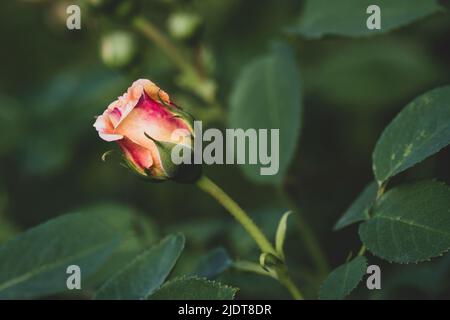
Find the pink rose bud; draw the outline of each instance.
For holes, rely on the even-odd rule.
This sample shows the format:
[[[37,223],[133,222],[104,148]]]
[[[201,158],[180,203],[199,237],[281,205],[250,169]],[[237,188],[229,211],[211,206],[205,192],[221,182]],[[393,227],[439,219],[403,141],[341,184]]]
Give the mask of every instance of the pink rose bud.
[[[194,145],[193,118],[171,102],[168,94],[152,82],[146,79],[139,79],[121,96],[109,105],[102,115],[97,117],[94,126],[102,139],[109,142],[116,141],[122,149],[127,166],[140,175],[154,181],[160,181],[169,179],[181,182],[195,181],[200,175],[201,166],[190,164],[173,164],[170,151],[177,145],[191,151]],[[193,159],[193,151],[190,155]]]

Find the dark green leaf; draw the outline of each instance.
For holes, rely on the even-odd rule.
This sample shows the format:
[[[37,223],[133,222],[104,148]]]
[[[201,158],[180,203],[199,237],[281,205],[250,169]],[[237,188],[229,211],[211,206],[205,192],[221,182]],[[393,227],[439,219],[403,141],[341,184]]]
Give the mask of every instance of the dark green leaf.
[[[306,94],[316,96],[322,101],[356,113],[366,114],[369,118],[372,112],[398,105],[409,99],[425,88],[429,88],[446,78],[445,69],[441,68],[425,48],[419,44],[405,39],[381,37],[377,38],[359,39],[358,41],[322,42],[317,50],[326,52],[323,57],[305,64],[302,69]],[[369,130],[372,126],[362,125]],[[394,86],[397,90],[391,90]]]
[[[264,183],[280,183],[288,168],[294,154],[300,130],[301,106],[300,82],[297,64],[289,48],[283,45],[279,45],[269,54],[253,61],[246,66],[235,83],[230,100],[230,124],[231,128],[254,129],[279,129],[279,172],[274,175],[261,175],[260,168],[269,166],[259,164],[255,165],[249,164],[249,151],[246,156],[246,165],[240,165],[245,175],[253,181]],[[269,130],[267,138],[269,152],[271,147],[270,140],[271,135]],[[246,138],[247,149],[249,144]],[[273,152],[278,151],[274,148]]]
[[[354,37],[378,34],[398,28],[440,10],[437,0],[343,0],[339,1],[331,0],[307,0],[303,13],[298,23],[289,29],[290,32],[297,33],[310,38],[318,38],[328,34],[348,36]],[[371,15],[366,13],[367,8],[371,5],[378,5],[381,10],[381,30],[369,30],[366,25],[367,18]]]
[[[211,251],[206,255],[201,258],[196,269],[193,273],[200,277],[204,277],[210,279],[215,277],[226,270],[226,269],[232,265],[232,260],[227,252],[222,246]]]
[[[433,154],[437,152],[450,143],[450,86],[445,86],[430,91],[420,96],[407,105],[386,128],[378,141],[373,154],[373,170],[379,185],[391,177],[409,168]]]
[[[450,255],[446,253],[443,257],[437,258],[430,262],[413,265],[409,265],[406,269],[403,265],[399,265],[391,271],[389,271],[389,275],[383,278],[382,290],[374,290],[373,295],[373,299],[381,300],[394,299],[398,298],[395,293],[402,289],[406,290],[412,294],[412,299],[417,298],[413,295],[419,293],[426,294],[426,298],[438,298],[438,294],[445,290],[450,274]],[[405,298],[410,299],[411,295],[409,293]]]
[[[126,86],[125,78],[111,71],[101,67],[73,67],[58,71],[52,80],[43,87],[36,90],[36,94],[31,97],[28,104],[27,113],[33,124],[46,122],[46,130],[38,130],[33,127],[28,128],[34,133],[28,135],[21,145],[22,154],[19,159],[22,165],[22,170],[28,174],[46,177],[60,172],[68,167],[68,163],[75,157],[76,142],[84,136],[91,126],[93,116],[102,112],[106,103]]]
[[[435,181],[421,181],[396,187],[384,194],[377,202],[372,209],[372,218],[360,225],[359,232],[361,239],[367,248],[374,254],[389,261],[400,263],[407,263],[423,261],[441,255],[450,248],[450,188],[445,184]]]
[[[94,212],[112,227],[124,234],[123,239],[120,245],[116,247],[111,255],[97,272],[88,281],[90,286],[97,287],[102,284],[130,261],[145,250],[151,244],[157,239],[157,235],[156,228],[148,217],[143,217],[137,211],[130,207],[112,203],[91,206],[82,210],[86,212]]]
[[[338,230],[343,228],[356,222],[367,220],[369,217],[369,211],[376,197],[378,186],[377,188],[377,183],[373,182],[368,185],[365,188],[362,192],[345,212],[335,225],[334,230]]]
[[[174,266],[184,247],[184,236],[180,235],[170,235],[163,240],[157,245],[147,250],[138,256],[107,281],[98,291],[94,298],[97,299],[117,299],[130,300],[145,299],[153,292],[160,287]]]
[[[218,282],[208,280],[194,277],[181,277],[168,282],[160,289],[150,296],[150,300],[232,300],[237,292],[236,288],[223,285]]]
[[[177,223],[168,227],[167,231],[168,233],[181,232],[185,235],[187,241],[196,245],[201,245],[208,242],[212,241],[216,238],[223,235],[224,229],[224,223],[222,220],[215,218],[217,219],[202,219],[192,222]]]
[[[363,277],[366,272],[367,262],[366,258],[362,256],[358,256],[352,260],[340,266],[331,272],[325,280],[320,291],[319,298],[323,300],[339,300],[344,298],[351,293],[351,291],[355,289]]]
[[[145,216],[140,212],[131,207],[117,203],[103,203],[95,205],[80,209],[81,211],[87,214],[94,214],[110,225],[113,228],[122,232],[139,236],[141,238],[148,244],[158,239],[157,234],[156,226],[149,216]]]
[[[79,266],[84,277],[90,276],[101,265],[119,243],[120,234],[97,216],[78,213],[66,215],[56,218],[29,230],[0,247],[0,299],[29,298],[57,293],[67,290],[66,283],[67,277],[66,270],[68,266],[74,264]]]

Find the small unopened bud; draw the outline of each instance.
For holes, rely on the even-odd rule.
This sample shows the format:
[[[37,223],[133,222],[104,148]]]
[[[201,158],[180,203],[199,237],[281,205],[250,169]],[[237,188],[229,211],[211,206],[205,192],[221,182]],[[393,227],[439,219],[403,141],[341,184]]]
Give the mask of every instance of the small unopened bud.
[[[100,51],[103,62],[108,66],[114,68],[120,68],[128,66],[134,59],[137,54],[137,48],[136,41],[134,37],[131,33],[124,31],[116,31],[111,33],[104,36],[101,41],[101,46]]]
[[[169,33],[175,38],[182,39],[186,39],[192,37],[201,25],[201,19],[198,15],[191,13],[183,12],[179,12],[171,15],[167,21]]]
[[[283,263],[279,258],[274,255],[270,253],[262,253],[260,256],[260,264],[264,269],[268,270],[272,269],[276,269],[283,265]]]
[[[141,79],[134,82],[127,92],[109,105],[103,114],[98,116],[94,125],[103,141],[116,141],[122,150],[126,166],[139,175],[150,181],[160,181],[171,180],[179,182],[195,182],[201,175],[201,166],[194,163],[193,154],[194,141],[193,118],[187,113],[179,108],[170,100],[169,95],[152,82],[145,79]],[[173,154],[178,154],[183,153],[183,161],[173,158]]]

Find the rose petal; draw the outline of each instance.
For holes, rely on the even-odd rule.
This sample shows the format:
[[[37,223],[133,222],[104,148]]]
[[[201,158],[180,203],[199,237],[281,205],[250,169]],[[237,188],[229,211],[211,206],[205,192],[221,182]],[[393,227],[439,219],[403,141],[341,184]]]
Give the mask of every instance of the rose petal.
[[[127,159],[132,162],[141,173],[145,173],[145,169],[147,169],[151,167],[153,163],[151,151],[135,143],[129,139],[125,138],[118,142],[118,143],[124,152]]]
[[[123,136],[119,134],[114,133],[114,128],[110,120],[110,118],[104,115],[99,115],[101,116],[98,116],[94,124],[94,126],[98,132],[100,137],[104,140],[109,142],[119,140],[123,138]]]
[[[161,100],[168,104],[170,104],[170,99],[168,94],[152,82],[146,79],[140,79],[136,81],[132,84],[142,85],[145,91],[150,98],[156,102],[159,102],[161,98]]]
[[[168,94],[162,90],[152,82],[146,79],[140,79],[133,82],[133,83],[124,94],[110,104],[104,114],[106,114],[109,116],[114,128],[117,128],[120,124],[136,106],[145,93],[153,100],[157,103],[161,98],[165,103],[170,104],[170,100]]]
[[[172,141],[172,133],[178,129],[188,129],[184,122],[175,117],[160,104],[151,99],[146,95],[141,99],[139,103],[121,123],[116,129],[116,133],[120,134],[130,139],[134,142],[148,149],[151,149],[153,142],[146,135],[146,134],[156,140],[170,142],[179,142],[177,141]]]

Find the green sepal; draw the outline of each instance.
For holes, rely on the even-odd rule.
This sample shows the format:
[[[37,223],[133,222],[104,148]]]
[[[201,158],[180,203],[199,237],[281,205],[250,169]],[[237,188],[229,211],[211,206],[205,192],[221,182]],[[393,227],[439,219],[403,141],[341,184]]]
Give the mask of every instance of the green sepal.
[[[108,157],[116,151],[114,150],[109,150],[105,152],[104,152],[101,157],[101,160],[104,162],[106,162],[107,158]]]
[[[283,266],[283,261],[278,257],[270,253],[262,253],[259,260],[260,264],[266,271],[275,270],[276,270]]]
[[[173,148],[180,144],[162,141],[157,140],[145,133],[146,137],[153,141],[157,147],[161,162],[164,172],[155,172],[156,168],[150,168],[149,170],[151,175],[155,177],[164,176],[168,179],[178,182],[185,183],[191,183],[196,181],[201,175],[202,169],[201,165],[194,164],[194,153],[192,149],[188,146],[182,146],[185,148],[189,148],[191,155],[191,164],[183,164],[177,165],[172,162],[171,155]]]
[[[126,168],[131,170],[134,174],[143,179],[147,181],[154,182],[162,182],[168,179],[160,176],[156,176],[152,175],[151,169],[143,169],[138,167],[124,155],[122,157],[123,162],[119,163]]]
[[[287,212],[283,214],[282,218],[280,219],[276,233],[275,244],[277,254],[284,260],[284,251],[283,249],[286,235],[287,225],[287,220],[289,216],[292,212],[291,211],[287,211]]]

